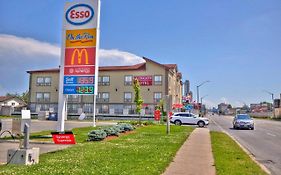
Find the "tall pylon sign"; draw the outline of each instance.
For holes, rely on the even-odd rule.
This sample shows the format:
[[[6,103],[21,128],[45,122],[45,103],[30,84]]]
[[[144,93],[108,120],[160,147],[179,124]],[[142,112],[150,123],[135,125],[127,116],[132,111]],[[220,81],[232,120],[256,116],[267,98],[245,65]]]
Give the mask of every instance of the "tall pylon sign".
[[[64,121],[67,114],[67,95],[93,95],[93,101],[94,105],[93,109],[94,113],[93,116],[95,122],[95,98],[97,94],[98,84],[98,62],[99,40],[99,32],[100,0],[82,0],[78,2],[69,2],[65,4],[63,22],[62,40],[60,72],[59,104],[58,109],[58,131],[63,132],[64,130]]]

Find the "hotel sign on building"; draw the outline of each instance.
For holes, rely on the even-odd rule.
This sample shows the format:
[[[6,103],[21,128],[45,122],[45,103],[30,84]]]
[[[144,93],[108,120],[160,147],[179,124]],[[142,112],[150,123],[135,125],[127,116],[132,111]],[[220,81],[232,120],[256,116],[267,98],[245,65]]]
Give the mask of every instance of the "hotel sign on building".
[[[97,57],[98,45],[98,30],[97,26],[98,22],[98,1],[83,1],[79,2],[75,2],[67,3],[65,7],[64,29],[63,32],[63,47],[62,60],[61,60],[63,67],[63,94],[72,95],[90,95],[97,94],[96,78],[98,73],[97,65],[98,65]]]

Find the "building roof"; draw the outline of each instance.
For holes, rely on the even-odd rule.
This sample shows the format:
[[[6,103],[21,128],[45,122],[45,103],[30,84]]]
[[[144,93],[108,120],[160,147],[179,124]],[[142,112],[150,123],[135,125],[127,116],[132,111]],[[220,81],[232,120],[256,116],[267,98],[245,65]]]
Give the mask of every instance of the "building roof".
[[[13,100],[12,99],[18,102],[20,105],[16,107],[25,106],[26,104],[26,103],[18,97],[14,96],[0,96],[0,102],[5,102],[9,100]]]
[[[99,69],[101,71],[116,71],[131,70],[145,70],[146,68],[146,64],[145,62],[143,63],[138,64],[127,66],[100,66]]]
[[[164,66],[170,69],[174,69],[177,68],[177,64],[163,64]]]
[[[0,96],[0,102],[3,102],[13,98],[15,97],[9,96]]]
[[[133,65],[123,66],[101,66],[99,67],[99,71],[121,71],[138,70],[145,70],[146,68],[146,62],[152,62],[161,66],[166,69],[177,69],[177,65],[175,64],[161,64],[150,59],[145,57],[142,58],[146,61],[145,62]],[[26,72],[28,73],[42,73],[44,72],[55,73],[59,72],[59,68],[53,68],[52,69],[48,69],[34,70],[30,70]]]

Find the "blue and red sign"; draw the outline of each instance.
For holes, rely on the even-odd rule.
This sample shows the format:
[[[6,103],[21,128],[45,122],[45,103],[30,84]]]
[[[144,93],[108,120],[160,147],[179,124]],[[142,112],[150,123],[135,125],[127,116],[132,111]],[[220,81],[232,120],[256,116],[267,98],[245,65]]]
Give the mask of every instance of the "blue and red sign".
[[[94,11],[92,7],[90,5],[86,4],[77,4],[69,8],[66,12],[65,19],[66,17],[67,22],[68,22],[73,25],[83,25],[89,22],[94,16]]]
[[[64,76],[64,84],[67,85],[74,85],[81,84],[85,85],[85,84],[89,85],[93,85],[95,80],[94,81],[94,76]]]

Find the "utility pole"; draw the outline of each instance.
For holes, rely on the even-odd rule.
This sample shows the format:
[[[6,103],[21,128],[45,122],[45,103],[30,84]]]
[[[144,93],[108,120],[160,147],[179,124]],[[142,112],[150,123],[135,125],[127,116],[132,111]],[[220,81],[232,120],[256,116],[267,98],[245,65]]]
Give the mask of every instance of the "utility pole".
[[[201,106],[203,103],[203,99],[209,95],[206,95],[200,98],[201,102]]]
[[[197,90],[197,103],[199,103],[199,97],[200,99],[199,94],[199,87],[205,84],[206,83],[211,82],[208,80],[206,81],[205,81],[200,84],[196,86]]]
[[[273,118],[275,118],[275,114],[274,103],[274,94],[273,93],[266,90],[262,90],[265,92],[269,94],[270,96],[271,94],[272,102],[272,108]]]

